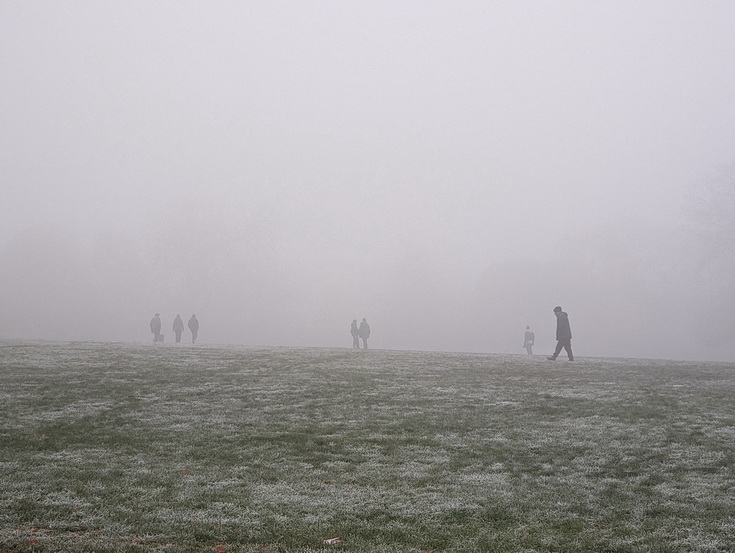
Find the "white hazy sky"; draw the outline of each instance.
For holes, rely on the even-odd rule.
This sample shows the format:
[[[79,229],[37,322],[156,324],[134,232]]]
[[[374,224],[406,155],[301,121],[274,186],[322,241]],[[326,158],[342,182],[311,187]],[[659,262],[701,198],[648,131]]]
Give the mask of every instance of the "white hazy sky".
[[[349,321],[368,317],[375,347],[519,352],[526,323],[534,326],[544,353],[553,345],[553,307],[560,302],[569,312],[580,354],[735,359],[734,350],[683,343],[688,324],[666,332],[654,330],[678,316],[701,328],[733,325],[713,312],[684,316],[671,305],[696,305],[697,267],[681,266],[696,250],[681,219],[698,181],[735,158],[735,2],[656,1],[446,2],[2,1],[0,7],[0,243],[3,296],[0,337],[148,340],[147,321],[159,310],[168,329],[175,313],[200,315],[203,341],[253,344],[350,346]]]

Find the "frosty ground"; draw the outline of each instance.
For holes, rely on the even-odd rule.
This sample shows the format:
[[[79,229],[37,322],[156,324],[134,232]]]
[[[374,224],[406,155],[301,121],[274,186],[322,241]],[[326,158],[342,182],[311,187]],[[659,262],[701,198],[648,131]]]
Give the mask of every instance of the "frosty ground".
[[[735,551],[735,364],[650,360],[581,358],[573,363],[516,355],[126,344],[23,342],[0,342],[0,551],[39,552],[321,551],[380,552],[499,551],[718,552]],[[343,538],[337,546],[322,543],[333,536]]]

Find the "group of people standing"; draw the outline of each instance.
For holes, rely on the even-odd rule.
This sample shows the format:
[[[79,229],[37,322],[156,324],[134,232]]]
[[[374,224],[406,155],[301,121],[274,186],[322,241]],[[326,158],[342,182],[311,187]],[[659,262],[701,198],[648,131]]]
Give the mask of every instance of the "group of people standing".
[[[572,336],[567,312],[563,311],[561,306],[555,306],[554,312],[557,319],[556,332],[556,336],[557,344],[554,352],[552,356],[546,358],[550,360],[556,360],[562,349],[565,349],[570,361],[574,361],[574,358],[571,346],[571,342]],[[535,342],[535,334],[527,324],[524,339],[524,347],[529,355],[533,355],[532,348]]]
[[[363,349],[368,349],[367,345],[367,341],[370,335],[370,327],[365,318],[363,318],[358,328],[357,319],[352,321],[350,331],[353,338],[353,349],[360,349],[360,339],[362,339],[363,345]]]
[[[159,313],[155,313],[154,317],[150,320],[150,329],[154,336],[153,341],[156,342],[164,342],[164,336],[161,331],[161,319]],[[177,314],[172,326],[176,339],[176,343],[180,343],[182,334],[184,330],[184,324],[181,316]],[[199,327],[199,322],[194,313],[188,321],[188,327],[192,335],[192,344],[196,343]]]

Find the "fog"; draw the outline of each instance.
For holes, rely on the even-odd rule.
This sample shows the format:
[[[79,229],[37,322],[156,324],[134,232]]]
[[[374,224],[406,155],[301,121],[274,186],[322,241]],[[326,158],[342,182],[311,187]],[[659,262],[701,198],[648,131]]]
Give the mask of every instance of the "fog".
[[[554,346],[554,305],[569,312],[576,355],[735,360],[733,305],[735,218],[735,4],[727,1],[574,2],[264,2],[106,2],[1,2],[0,8],[0,338],[150,341],[149,319],[159,311],[168,344],[175,315],[200,319],[199,343],[350,348],[349,322],[366,318],[372,327],[371,348],[521,353],[526,324],[536,332],[536,352],[548,355]]]

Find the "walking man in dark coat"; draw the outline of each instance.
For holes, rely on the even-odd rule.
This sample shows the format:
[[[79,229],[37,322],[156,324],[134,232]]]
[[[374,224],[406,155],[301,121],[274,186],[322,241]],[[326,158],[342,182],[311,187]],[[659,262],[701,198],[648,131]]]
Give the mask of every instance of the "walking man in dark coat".
[[[567,313],[562,311],[561,305],[554,308],[554,312],[557,318],[556,336],[557,344],[554,354],[547,359],[552,360],[556,360],[563,347],[566,350],[569,360],[574,361],[571,345],[572,336]]]
[[[360,324],[359,329],[359,336],[363,342],[363,349],[368,349],[367,344],[367,340],[370,335],[370,327],[365,318],[363,318]]]

